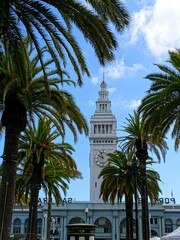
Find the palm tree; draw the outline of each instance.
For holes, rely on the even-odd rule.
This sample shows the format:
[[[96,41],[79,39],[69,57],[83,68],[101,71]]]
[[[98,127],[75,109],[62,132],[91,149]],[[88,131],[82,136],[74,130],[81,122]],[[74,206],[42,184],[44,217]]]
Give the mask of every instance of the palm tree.
[[[174,146],[176,151],[178,150],[180,143],[180,114],[179,116],[180,108],[180,81],[179,79],[180,75],[179,71],[180,67],[180,50],[175,51],[169,51],[169,60],[167,61],[168,65],[155,64],[159,69],[161,73],[153,73],[146,76],[146,79],[150,80],[151,84],[150,88],[147,92],[147,94],[142,100],[141,107],[140,105],[139,111],[142,112],[143,118],[145,118],[149,131],[153,131],[156,132],[156,130],[161,131],[162,135],[166,135],[169,130],[173,131],[171,135],[175,142]]]
[[[108,202],[109,201],[113,203],[113,205],[116,200],[121,202],[123,197],[124,195],[125,197],[126,219],[126,227],[127,225],[126,234],[127,232],[126,239],[128,240],[132,240],[133,238],[133,204],[134,182],[134,175],[132,174],[133,170],[131,166],[128,164],[131,160],[132,159],[130,154],[126,156],[125,152],[119,151],[115,151],[114,153],[110,153],[106,154],[108,155],[109,164],[102,169],[99,175],[99,178],[102,177],[102,182],[100,190],[100,197],[102,197],[104,202]]]
[[[75,162],[74,162],[73,166],[68,165],[62,167],[64,168],[60,168],[59,163],[56,161],[47,161],[45,167],[45,175],[44,179],[42,183],[42,186],[47,196],[48,202],[47,226],[47,239],[49,240],[50,238],[51,217],[52,195],[53,196],[57,205],[61,202],[62,202],[61,194],[59,190],[60,189],[62,190],[64,195],[66,195],[66,191],[68,188],[68,184],[70,181],[70,179],[82,179],[82,174],[77,169]]]
[[[59,205],[62,201],[62,193],[65,197],[68,187],[69,182],[70,184],[70,179],[82,179],[82,175],[77,169],[73,169],[68,165],[65,169],[65,165],[63,168],[60,167],[59,162],[55,161],[46,160],[44,167],[41,186],[46,195],[48,205],[47,222],[47,226],[46,239],[50,240],[51,220],[51,215],[52,197],[54,198],[56,205]],[[30,192],[30,188],[29,184],[32,177],[32,167],[31,169],[27,166],[26,170],[25,168],[24,170],[24,163],[22,160],[20,163],[17,179],[16,182],[16,203],[21,205],[21,206],[29,204],[31,195]],[[75,166],[76,168],[76,164],[72,164]]]
[[[103,168],[100,173],[99,178],[102,177],[102,182],[100,192],[100,196],[104,197],[103,198],[104,202],[110,201],[114,204],[115,201],[121,202],[125,195],[126,220],[126,227],[127,225],[126,234],[127,232],[126,239],[129,240],[133,240],[133,193],[135,197],[136,187],[139,193],[140,191],[140,175],[135,176],[134,161],[134,153],[130,152],[126,153],[123,151],[116,150],[116,151],[112,153],[108,153],[108,161],[109,159],[108,165]],[[158,184],[160,180],[159,174],[153,170],[149,169],[147,171],[147,193],[150,198],[151,202],[158,198],[158,195],[161,191]],[[135,184],[136,178],[137,176],[137,187]],[[139,169],[139,163],[137,163],[137,169]]]
[[[111,23],[116,29],[120,33],[128,26],[130,17],[123,4],[117,0],[102,0],[98,1],[92,0],[86,0],[83,5],[82,1],[72,0],[67,1],[61,0],[57,1],[51,0],[44,0],[40,1],[36,0],[9,1],[1,0],[0,5],[0,39],[8,43],[10,51],[14,52],[17,57],[23,42],[23,34],[30,36],[38,53],[41,63],[43,69],[44,59],[41,55],[42,44],[46,46],[50,55],[51,55],[59,72],[61,72],[62,67],[66,66],[68,62],[70,62],[78,78],[78,83],[82,85],[82,74],[90,75],[83,53],[73,33],[74,30],[79,31],[88,43],[90,43],[100,63],[104,65],[106,62],[114,59],[114,54],[113,52],[118,46],[115,36],[112,31],[109,30],[108,23]],[[91,6],[91,9],[85,5]]]
[[[58,183],[58,186],[61,186],[61,182],[64,190],[68,187],[65,183],[66,180],[68,182],[72,175],[67,175],[72,171],[77,171],[77,167],[73,158],[71,157],[73,150],[72,146],[66,143],[62,143],[60,144],[55,142],[59,136],[59,132],[55,129],[50,120],[46,121],[39,119],[37,128],[34,124],[31,128],[31,126],[25,130],[23,135],[20,137],[19,152],[20,156],[24,156],[23,160],[24,162],[24,171],[27,172],[27,170],[31,172],[31,175],[21,187],[23,193],[25,188],[27,193],[31,192],[30,193],[30,202],[28,235],[28,239],[32,239],[32,240],[37,238],[36,234],[37,212],[39,191],[44,180],[48,185],[48,181],[45,181],[44,169],[46,165],[47,160],[52,167],[55,163],[61,171],[60,180],[62,181]],[[54,178],[53,183],[49,184],[49,196],[51,199],[52,191],[52,184],[56,182]],[[64,177],[65,181],[62,180]],[[17,185],[20,186],[20,184]]]
[[[139,168],[141,179],[141,187],[142,211],[142,234],[143,240],[149,240],[149,216],[148,209],[147,186],[147,180],[146,167],[146,163],[149,158],[148,151],[153,152],[160,162],[161,158],[161,154],[164,160],[165,159],[165,155],[168,148],[166,143],[163,137],[159,134],[154,135],[145,128],[145,121],[138,112],[134,111],[134,115],[129,114],[129,118],[126,118],[126,123],[122,130],[125,134],[125,136],[120,137],[118,141],[119,141],[121,148],[126,151],[130,150],[134,152],[140,163]]]
[[[52,162],[48,161],[46,161],[45,165],[43,168],[43,173],[41,185],[46,194],[46,198],[48,199],[47,227],[46,239],[50,239],[51,213],[52,196],[53,196],[57,205],[62,201],[61,192],[65,195],[66,195],[66,191],[68,188],[68,184],[70,180],[69,176],[65,173],[64,174],[64,169],[61,169],[57,162],[52,164]],[[31,192],[30,183],[32,176],[33,167],[28,165],[26,169],[25,170],[24,162],[21,161],[20,165],[22,166],[18,169],[18,174],[16,182],[16,203],[21,205],[23,208],[23,205],[29,205],[31,198]],[[35,218],[35,222],[37,216],[33,216],[32,222]],[[28,233],[33,231],[28,229]],[[31,224],[31,228],[36,226],[32,225]],[[29,233],[28,237],[31,237]],[[54,168],[52,168],[53,165]]]
[[[15,180],[17,165],[19,136],[25,128],[28,120],[33,120],[36,116],[43,119],[45,116],[53,122],[62,137],[65,137],[67,126],[73,134],[75,142],[77,139],[77,133],[83,133],[88,134],[88,128],[86,120],[77,106],[72,96],[69,92],[60,89],[63,83],[67,83],[63,79],[57,77],[58,72],[52,68],[52,59],[48,60],[47,61],[44,66],[46,69],[46,75],[49,79],[44,78],[44,71],[39,63],[40,60],[38,56],[33,53],[31,48],[28,52],[22,45],[21,53],[19,51],[18,64],[18,68],[15,61],[13,61],[15,57],[10,54],[1,56],[3,60],[0,63],[0,71],[3,72],[3,76],[0,82],[0,110],[2,113],[1,123],[5,130],[5,140],[3,156],[2,177],[0,196],[0,240],[5,239],[9,240],[15,188]],[[71,82],[67,81],[68,85]]]

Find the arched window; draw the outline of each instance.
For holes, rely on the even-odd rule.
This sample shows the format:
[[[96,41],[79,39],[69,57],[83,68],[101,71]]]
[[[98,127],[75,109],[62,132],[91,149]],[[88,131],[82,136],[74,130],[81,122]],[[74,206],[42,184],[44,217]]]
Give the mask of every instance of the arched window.
[[[38,219],[37,222],[37,233],[40,234],[42,233],[42,219]]]
[[[179,218],[176,222],[176,227],[178,228],[180,225],[180,220]]]
[[[14,221],[13,228],[13,233],[16,234],[16,233],[19,234],[21,233],[21,220],[18,218],[17,217]]]
[[[151,237],[155,237],[158,236],[157,232],[155,230],[151,230]]]
[[[29,223],[28,219],[26,219],[24,225],[24,233],[28,233],[28,221]]]
[[[173,224],[171,219],[165,219],[165,233],[169,233],[173,231]]]
[[[69,222],[69,224],[83,223],[85,223],[83,219],[79,217],[74,217],[76,218],[72,218]]]
[[[111,223],[107,218],[101,217],[102,218],[98,218],[95,222],[94,224],[97,225],[96,232],[97,233],[112,233],[112,227]]]
[[[121,221],[120,226],[120,234],[126,236],[126,218],[125,218]],[[135,235],[136,231],[136,222],[133,218],[133,232]]]
[[[120,228],[120,233],[122,234],[126,234],[126,219],[124,219],[121,221]]]
[[[59,240],[60,232],[57,227],[56,228],[51,230],[50,233],[50,234],[52,238],[49,239]]]

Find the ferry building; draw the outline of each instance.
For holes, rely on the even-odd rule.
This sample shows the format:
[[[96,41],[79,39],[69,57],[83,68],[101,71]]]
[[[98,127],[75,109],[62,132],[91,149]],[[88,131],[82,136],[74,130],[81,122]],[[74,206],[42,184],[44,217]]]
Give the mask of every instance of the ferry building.
[[[99,173],[106,163],[107,160],[105,156],[105,152],[114,152],[117,148],[117,141],[116,129],[117,121],[111,110],[111,102],[109,99],[109,94],[106,83],[102,81],[100,88],[98,100],[96,102],[96,107],[94,115],[90,118],[90,135],[89,139],[90,147],[89,161],[90,171],[90,201],[84,202],[78,202],[70,198],[64,199],[63,203],[58,206],[52,204],[51,239],[58,240],[67,240],[67,225],[75,223],[85,223],[97,225],[96,229],[95,240],[126,240],[126,215],[124,203],[116,203],[113,205],[109,203],[104,203],[99,197],[101,181],[98,177]],[[149,204],[150,231],[151,237],[156,236],[162,236],[172,231],[180,226],[180,205],[177,205],[174,198],[161,198],[157,204]],[[28,220],[28,209],[15,208],[13,214],[11,231],[13,236],[27,232]],[[37,230],[39,239],[46,240],[47,216],[47,205],[42,199],[42,203],[39,207],[38,220],[38,225]],[[141,217],[141,204],[138,204],[138,209],[133,208],[134,216],[134,229],[136,224],[136,209],[138,213],[138,224],[139,240],[142,240]],[[136,239],[136,231],[134,230],[134,240]],[[99,157],[103,154],[103,158]],[[81,240],[85,240],[82,236]]]

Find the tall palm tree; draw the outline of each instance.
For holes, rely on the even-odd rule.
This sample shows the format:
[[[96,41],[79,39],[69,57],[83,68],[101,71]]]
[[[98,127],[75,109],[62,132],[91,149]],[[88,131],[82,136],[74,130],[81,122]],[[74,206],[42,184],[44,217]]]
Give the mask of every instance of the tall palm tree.
[[[147,187],[147,180],[146,167],[146,163],[149,158],[149,154],[148,151],[153,152],[156,156],[159,161],[161,160],[161,155],[163,159],[165,159],[165,155],[168,148],[166,142],[160,133],[155,135],[148,131],[145,127],[145,120],[141,116],[139,112],[134,111],[134,114],[132,115],[129,114],[129,118],[126,118],[126,122],[124,127],[122,129],[125,135],[119,138],[119,142],[122,149],[126,151],[130,150],[134,152],[140,163],[139,168],[141,179],[141,187],[142,211],[142,234],[143,240],[149,240],[149,217],[148,208]]]
[[[29,217],[28,238],[33,240],[37,238],[36,234],[37,222],[37,211],[38,203],[39,191],[45,178],[44,171],[46,165],[46,161],[50,161],[52,167],[53,163],[56,164],[59,169],[61,169],[61,179],[62,185],[66,190],[67,186],[63,180],[63,177],[67,182],[72,177],[67,174],[72,171],[77,171],[77,167],[74,160],[71,155],[74,150],[73,150],[72,146],[66,143],[55,143],[59,137],[59,132],[55,129],[50,120],[46,121],[39,119],[37,128],[34,124],[32,127],[30,126],[25,130],[23,135],[20,137],[19,152],[20,156],[24,156],[23,160],[25,165],[24,169],[26,173],[27,170],[31,170],[31,174],[26,184],[22,186],[22,190],[24,193],[24,187],[26,188],[26,192],[30,192],[30,204]],[[52,194],[52,183],[50,184],[49,193]]]
[[[157,73],[153,73],[146,76],[146,79],[150,80],[151,84],[150,89],[147,91],[147,95],[142,99],[141,107],[140,105],[139,111],[141,111],[143,116],[146,120],[147,125],[150,131],[156,132],[156,130],[161,131],[162,135],[166,135],[169,130],[173,131],[172,132],[172,137],[175,142],[174,146],[177,151],[180,145],[180,85],[180,70],[179,72],[180,66],[180,50],[175,51],[169,51],[169,60],[167,61],[168,65],[162,64],[155,64],[161,72]]]
[[[15,190],[15,178],[16,174],[19,138],[21,133],[25,128],[28,120],[33,120],[36,116],[43,119],[45,116],[53,122],[62,137],[65,137],[67,126],[74,135],[74,140],[77,141],[77,133],[88,135],[88,128],[86,120],[75,102],[72,95],[68,92],[60,89],[63,83],[67,83],[62,78],[58,77],[58,73],[56,69],[54,70],[52,66],[52,59],[48,60],[47,61],[44,66],[46,69],[46,75],[49,79],[44,78],[44,71],[41,67],[39,57],[32,52],[32,50],[26,50],[23,45],[18,57],[18,68],[13,56],[9,52],[8,56],[4,54],[0,63],[0,71],[3,73],[0,82],[0,110],[2,113],[1,121],[2,125],[5,129],[5,140],[3,156],[2,179],[0,195],[0,240],[5,239],[9,240],[12,213],[13,209],[13,202]],[[64,75],[66,80],[66,75]]]
[[[112,153],[108,153],[108,161],[109,159],[108,165],[103,168],[99,174],[99,178],[102,177],[102,182],[100,192],[100,196],[102,196],[103,200],[106,202],[110,201],[114,204],[115,201],[121,202],[125,195],[126,220],[126,227],[127,225],[126,234],[127,232],[126,239],[129,240],[133,240],[133,194],[135,197],[136,187],[139,193],[140,191],[140,174],[133,172],[135,171],[134,166],[134,153],[130,152],[126,153],[123,151],[116,150],[116,151]],[[159,194],[161,191],[157,182],[160,181],[160,177],[158,173],[151,169],[147,169],[147,192],[150,199],[152,203],[154,199],[157,199]],[[139,169],[139,164],[137,161],[137,169]],[[137,176],[137,187],[135,184],[136,178]]]
[[[56,205],[57,204],[58,205],[62,200],[61,194],[66,195],[66,191],[68,188],[68,184],[70,180],[70,178],[65,172],[64,174],[64,169],[60,169],[58,162],[52,164],[52,162],[50,161],[46,161],[45,165],[43,168],[43,173],[41,185],[46,194],[47,201],[48,205],[47,224],[47,234],[46,232],[47,239],[50,239],[50,233],[51,215],[51,211],[52,197],[54,197]],[[16,203],[21,205],[23,207],[24,204],[29,205],[31,198],[31,193],[30,182],[32,177],[33,167],[28,165],[26,169],[24,165],[25,161],[21,161],[18,172],[18,175],[16,181]],[[33,222],[35,218],[35,222],[36,220],[36,215],[33,216]],[[51,167],[55,165],[56,165],[55,169]],[[28,233],[33,231],[28,229]],[[31,225],[30,228],[34,227],[36,227]],[[31,237],[29,233],[28,237]]]
[[[76,0],[70,0],[66,1],[62,0],[57,1],[53,0],[23,0],[19,1],[9,0],[1,0],[0,5],[0,40],[2,39],[8,43],[10,50],[18,56],[18,51],[22,44],[23,40],[23,34],[30,36],[40,57],[42,68],[44,63],[44,59],[41,55],[42,44],[46,46],[58,69],[61,73],[62,66],[66,66],[68,62],[70,62],[78,78],[78,83],[82,85],[82,74],[90,75],[85,59],[79,44],[74,36],[73,31],[75,30],[80,32],[87,42],[89,42],[94,50],[99,62],[104,65],[108,61],[114,59],[114,51],[118,45],[114,33],[109,29],[108,22],[115,26],[116,30],[121,33],[128,25],[130,17],[123,4],[117,0],[102,0],[98,1],[92,0],[87,0],[84,2]],[[88,6],[92,7],[90,10]]]
[[[61,194],[59,189],[61,189],[62,190],[64,195],[66,195],[66,191],[68,188],[68,184],[70,181],[70,179],[82,179],[82,174],[77,169],[76,163],[72,165],[74,166],[69,165],[65,166],[64,164],[63,168],[60,168],[59,164],[57,161],[53,161],[49,160],[51,161],[46,162],[45,169],[45,175],[44,179],[42,183],[43,190],[44,190],[47,196],[48,202],[47,226],[47,233],[46,235],[48,240],[50,239],[51,218],[51,216],[52,196],[53,196],[57,205],[62,202],[62,199]]]
[[[113,205],[116,200],[121,202],[123,197],[125,196],[126,221],[126,227],[127,225],[126,234],[127,232],[126,239],[128,240],[132,240],[133,238],[133,203],[134,183],[134,179],[133,170],[132,168],[128,163],[132,160],[131,155],[127,155],[123,152],[118,150],[113,153],[110,153],[106,154],[108,155],[109,164],[102,169],[99,175],[99,178],[102,177],[102,182],[100,190],[100,195],[105,203],[109,201],[113,203]]]

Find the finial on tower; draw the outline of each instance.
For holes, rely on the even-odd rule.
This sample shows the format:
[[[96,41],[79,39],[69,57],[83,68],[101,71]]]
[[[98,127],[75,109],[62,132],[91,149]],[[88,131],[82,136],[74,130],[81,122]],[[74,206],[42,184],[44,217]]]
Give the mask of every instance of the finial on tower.
[[[104,90],[106,89],[107,85],[105,82],[105,78],[104,71],[103,69],[103,80],[100,86],[101,86],[101,89]]]

